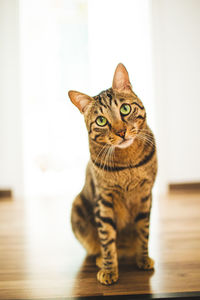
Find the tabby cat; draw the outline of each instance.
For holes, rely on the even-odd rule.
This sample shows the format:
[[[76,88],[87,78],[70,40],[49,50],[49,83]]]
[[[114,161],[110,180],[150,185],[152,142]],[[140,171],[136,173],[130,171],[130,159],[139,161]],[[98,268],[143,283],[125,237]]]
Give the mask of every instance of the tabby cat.
[[[96,276],[99,282],[106,285],[112,284],[118,280],[118,257],[135,257],[136,264],[141,269],[148,270],[153,268],[154,262],[148,255],[149,222],[152,197],[152,189],[156,175],[157,169],[156,148],[153,134],[147,124],[145,109],[141,101],[133,91],[126,68],[120,62],[115,71],[112,87],[102,92],[97,96],[91,97],[76,91],[69,91],[69,96],[72,102],[84,116],[89,138],[90,158],[87,168],[85,184],[82,190],[73,203],[71,216],[72,228],[76,237],[86,249],[89,255],[96,255],[96,264],[100,269]]]

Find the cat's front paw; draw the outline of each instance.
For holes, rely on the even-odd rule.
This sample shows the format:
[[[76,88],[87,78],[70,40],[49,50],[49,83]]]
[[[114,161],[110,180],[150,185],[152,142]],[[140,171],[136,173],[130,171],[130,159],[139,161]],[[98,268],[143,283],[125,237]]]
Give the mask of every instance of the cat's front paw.
[[[114,283],[118,280],[118,269],[116,268],[114,268],[110,270],[102,269],[97,273],[97,278],[100,283],[106,285],[110,285]]]
[[[151,270],[154,269],[154,260],[151,258],[147,256],[142,256],[144,257],[139,257],[136,259],[136,263],[139,269],[147,270]]]

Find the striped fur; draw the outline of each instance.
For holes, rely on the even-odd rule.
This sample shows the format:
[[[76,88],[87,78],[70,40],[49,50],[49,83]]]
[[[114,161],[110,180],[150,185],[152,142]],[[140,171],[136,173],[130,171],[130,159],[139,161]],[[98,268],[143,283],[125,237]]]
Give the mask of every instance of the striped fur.
[[[155,180],[157,169],[156,148],[153,134],[147,124],[145,109],[141,101],[132,90],[125,67],[121,63],[116,69],[112,88],[104,91],[92,98],[80,93],[79,99],[72,90],[69,94],[72,101],[83,113],[88,131],[90,154],[90,160],[87,167],[85,184],[81,192],[75,199],[73,203],[71,218],[73,231],[78,239],[86,249],[88,254],[97,256],[96,262],[100,269],[97,275],[98,280],[104,284],[111,284],[118,280],[118,258],[125,256],[135,256],[138,267],[142,269],[153,269],[153,261],[148,255],[149,222],[152,199],[151,191]],[[123,103],[130,105],[132,111],[127,115],[121,115],[120,110]],[[98,116],[106,117],[107,121],[105,126],[100,127],[96,122]],[[118,147],[126,137],[134,140],[131,144],[123,148]]]

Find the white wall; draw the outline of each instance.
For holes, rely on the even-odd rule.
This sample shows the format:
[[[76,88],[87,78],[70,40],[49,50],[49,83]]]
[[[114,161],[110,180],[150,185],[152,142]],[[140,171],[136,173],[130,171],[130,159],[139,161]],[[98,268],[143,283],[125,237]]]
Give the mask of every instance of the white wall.
[[[11,188],[14,192],[15,196],[21,195],[23,191],[22,148],[21,123],[21,111],[19,79],[20,75],[19,70],[19,23],[18,4],[18,0],[1,0],[0,3],[0,189]]]
[[[199,157],[200,151],[200,141],[199,137],[200,123],[199,113],[200,109],[200,7],[200,0],[152,0],[152,15],[153,47],[154,58],[155,76],[154,81],[155,91],[157,127],[156,129],[157,133],[159,156],[159,166],[160,170],[158,179],[160,180],[160,187],[165,188],[168,182],[200,181],[200,161]]]

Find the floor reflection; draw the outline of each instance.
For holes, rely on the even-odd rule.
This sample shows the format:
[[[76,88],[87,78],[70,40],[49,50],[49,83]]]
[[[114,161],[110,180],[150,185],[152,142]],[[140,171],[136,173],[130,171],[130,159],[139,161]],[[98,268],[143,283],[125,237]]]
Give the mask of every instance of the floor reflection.
[[[119,281],[111,286],[106,286],[102,285],[97,281],[96,276],[98,269],[95,264],[95,257],[86,257],[78,272],[74,282],[74,285],[72,289],[72,297],[86,296],[112,295],[118,295],[133,294],[133,289],[135,294],[151,294],[150,278],[154,273],[154,271],[142,271],[138,269],[132,259],[124,259],[120,261],[119,266]]]

